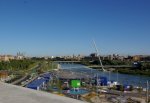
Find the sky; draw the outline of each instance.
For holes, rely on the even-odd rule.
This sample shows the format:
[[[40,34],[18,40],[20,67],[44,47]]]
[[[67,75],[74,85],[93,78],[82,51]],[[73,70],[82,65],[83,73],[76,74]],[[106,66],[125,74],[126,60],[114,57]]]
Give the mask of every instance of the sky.
[[[0,0],[0,55],[9,54],[15,55],[18,51],[23,52],[27,55],[34,56],[52,56],[79,54],[83,55],[87,55],[95,51],[92,41],[94,39],[99,50],[100,54],[105,55],[109,54],[134,55],[142,54],[143,55],[150,55],[150,0]]]

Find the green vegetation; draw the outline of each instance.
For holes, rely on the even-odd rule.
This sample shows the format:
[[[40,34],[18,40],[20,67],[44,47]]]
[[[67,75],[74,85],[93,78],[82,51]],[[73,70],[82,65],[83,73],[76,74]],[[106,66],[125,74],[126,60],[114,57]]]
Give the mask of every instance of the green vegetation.
[[[41,65],[41,69],[43,72],[53,70],[51,69],[56,69],[57,68],[57,64],[52,62],[53,61],[39,60],[26,59],[24,60],[12,60],[8,62],[3,62],[5,61],[0,62],[0,70],[7,70],[11,72],[23,72],[21,71],[27,72],[27,73],[33,69],[33,67],[39,64]]]
[[[12,78],[9,80],[5,82],[10,83],[11,83],[15,81],[28,75],[29,77],[29,74],[32,74],[33,69],[37,69],[34,67],[38,65],[36,64],[39,63],[33,60],[27,59],[23,59],[25,60],[13,60],[6,62],[2,61],[1,63],[0,61],[0,70],[4,70],[8,71],[8,75]]]
[[[127,68],[121,68],[121,69],[117,69],[115,72],[117,72],[117,70],[118,70],[119,73],[126,74],[140,75],[150,76],[150,69],[144,70],[137,69],[133,68],[135,69]]]
[[[13,72],[17,73],[25,71],[29,69],[30,67],[34,65],[35,61],[31,60],[12,60],[8,62],[2,62],[4,61],[0,62],[0,70],[8,70],[9,72]]]
[[[128,68],[122,68],[116,69],[115,73],[116,72],[118,71],[120,73],[127,74],[140,75],[150,76],[150,62],[144,62],[140,64],[142,65],[138,67]]]
[[[8,62],[0,62],[0,70],[4,70],[8,71],[9,75],[10,77],[11,75],[11,79],[8,81],[6,82],[11,83],[21,78],[27,77],[27,78],[31,77],[36,76],[39,74],[56,69],[57,65],[57,64],[52,63],[51,61],[39,60],[27,59],[23,59],[25,60],[12,60]]]
[[[142,65],[141,69],[144,70],[150,70],[150,62],[144,62],[140,64],[142,64]]]
[[[103,65],[131,65],[132,63],[127,61],[115,60],[104,60],[102,61]],[[99,62],[98,60],[97,60],[93,62],[93,64],[97,64],[98,66]]]
[[[38,71],[39,74],[49,71],[54,70],[52,69],[57,69],[57,66],[58,64],[51,61],[47,61],[43,60],[45,61],[40,61],[40,65],[41,65],[40,69]]]

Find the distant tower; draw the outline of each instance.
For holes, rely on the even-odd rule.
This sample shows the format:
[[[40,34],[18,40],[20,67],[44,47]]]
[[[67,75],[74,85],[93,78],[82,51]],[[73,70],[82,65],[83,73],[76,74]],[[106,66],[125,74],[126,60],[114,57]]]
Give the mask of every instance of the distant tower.
[[[17,58],[15,59],[20,60],[24,59],[24,53],[18,52],[17,54]]]

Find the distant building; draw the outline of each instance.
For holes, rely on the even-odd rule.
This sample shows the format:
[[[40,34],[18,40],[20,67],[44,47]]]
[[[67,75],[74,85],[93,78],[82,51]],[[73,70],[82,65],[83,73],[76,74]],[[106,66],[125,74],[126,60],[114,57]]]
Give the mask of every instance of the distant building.
[[[94,53],[90,54],[90,57],[94,58],[97,57],[97,53]]]
[[[113,60],[113,56],[112,55],[108,55],[108,60]]]
[[[8,72],[6,71],[0,71],[0,80],[3,81],[7,79],[8,77]]]
[[[148,55],[137,55],[133,56],[133,61],[150,61],[150,56]]]
[[[9,61],[15,59],[14,56],[10,55],[1,55],[0,57],[0,61]]]
[[[141,56],[137,55],[135,56],[133,56],[133,61],[141,61]]]
[[[133,56],[128,56],[124,57],[124,60],[127,61],[133,61]]]
[[[102,60],[119,60],[123,61],[124,60],[124,56],[121,56],[117,54],[112,54],[114,55],[106,55],[102,57]]]
[[[142,61],[150,61],[150,56],[149,55],[144,57],[143,56]]]
[[[55,56],[51,56],[51,59],[55,58],[53,57]]]
[[[17,53],[16,59],[19,60],[23,60],[25,58],[24,54],[19,52],[20,53]]]

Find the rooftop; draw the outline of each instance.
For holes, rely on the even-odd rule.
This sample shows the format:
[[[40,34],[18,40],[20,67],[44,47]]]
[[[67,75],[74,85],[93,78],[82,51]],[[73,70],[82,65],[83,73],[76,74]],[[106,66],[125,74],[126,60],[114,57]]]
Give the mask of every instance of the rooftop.
[[[33,90],[26,88],[13,85],[0,82],[0,103],[86,103],[82,101],[81,101],[66,97],[60,96],[53,94],[40,91]]]

